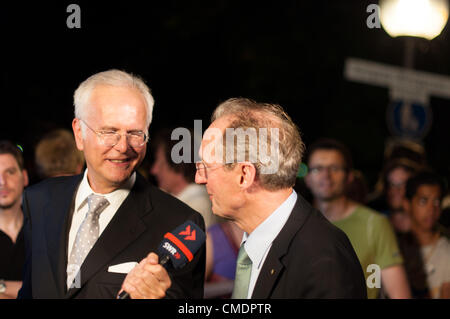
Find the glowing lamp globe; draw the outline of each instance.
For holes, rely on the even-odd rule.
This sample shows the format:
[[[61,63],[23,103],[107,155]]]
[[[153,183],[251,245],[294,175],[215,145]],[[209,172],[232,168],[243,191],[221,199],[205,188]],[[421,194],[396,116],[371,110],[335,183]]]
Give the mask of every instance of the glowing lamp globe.
[[[380,0],[380,17],[381,23],[386,32],[392,37],[405,36],[421,37],[430,40],[439,35],[447,23],[449,7],[447,0]]]

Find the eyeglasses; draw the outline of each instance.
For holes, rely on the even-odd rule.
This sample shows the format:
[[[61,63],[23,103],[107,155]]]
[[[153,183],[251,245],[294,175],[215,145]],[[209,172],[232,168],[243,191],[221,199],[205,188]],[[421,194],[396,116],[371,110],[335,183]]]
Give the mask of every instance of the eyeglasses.
[[[197,172],[201,178],[209,179],[208,178],[207,173],[207,169],[212,170],[213,170],[225,165],[226,164],[217,164],[217,166],[212,167],[208,167],[204,162],[200,161],[198,162],[196,162],[196,168]]]
[[[136,131],[129,133],[121,134],[117,132],[113,131],[97,131],[91,128],[84,120],[80,119],[86,126],[96,134],[100,141],[104,146],[111,147],[115,146],[120,140],[124,134],[128,143],[131,147],[137,148],[143,146],[147,142],[149,138],[144,132],[140,131]]]
[[[329,166],[320,166],[310,167],[309,169],[309,173],[316,175],[320,174],[325,171],[327,171],[331,173],[336,173],[346,171],[346,168],[342,166],[335,165],[331,165]]]
[[[394,182],[388,181],[388,187],[393,188],[399,189],[404,187],[406,185],[406,181],[402,182]]]

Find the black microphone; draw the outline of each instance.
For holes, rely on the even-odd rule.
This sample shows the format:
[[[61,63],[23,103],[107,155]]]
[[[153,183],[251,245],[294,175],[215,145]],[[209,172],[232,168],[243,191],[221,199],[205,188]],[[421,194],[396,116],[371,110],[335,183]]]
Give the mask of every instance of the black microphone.
[[[206,236],[202,229],[189,220],[184,223],[172,231],[165,234],[163,239],[158,248],[159,264],[163,266],[167,270],[171,268],[180,269],[193,260],[195,253],[199,250],[206,240]],[[116,299],[125,299],[129,298],[129,294],[123,290]]]

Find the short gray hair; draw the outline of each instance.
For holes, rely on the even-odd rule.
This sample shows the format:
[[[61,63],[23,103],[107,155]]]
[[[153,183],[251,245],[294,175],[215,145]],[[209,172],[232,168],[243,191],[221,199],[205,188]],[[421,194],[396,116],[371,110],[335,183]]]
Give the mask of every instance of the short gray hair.
[[[76,118],[84,119],[86,114],[86,108],[92,92],[97,85],[108,85],[120,87],[128,87],[137,89],[144,97],[146,103],[147,117],[146,124],[147,130],[152,120],[152,113],[154,104],[154,100],[150,92],[149,88],[141,78],[135,75],[115,69],[110,70],[94,74],[80,84],[74,94],[74,113]]]
[[[278,167],[277,172],[266,174],[262,173],[262,169],[265,164],[261,162],[259,156],[255,164],[256,170],[256,176],[263,188],[270,190],[277,190],[291,187],[295,185],[296,178],[305,148],[305,146],[301,138],[299,129],[281,106],[276,104],[258,103],[252,100],[244,98],[232,98],[220,104],[213,113],[211,120],[212,122],[218,119],[226,116],[230,118],[229,128],[255,129],[257,133],[261,128],[277,128],[279,133],[273,136],[269,132],[266,138],[272,142],[272,137],[276,138],[277,149]],[[250,152],[258,147],[258,143],[267,143],[264,138],[257,134],[257,145],[250,145],[251,142],[246,142],[246,153]],[[226,150],[226,153],[230,153],[235,154],[239,145],[234,143],[235,150]],[[234,167],[235,164],[227,165],[229,167]]]

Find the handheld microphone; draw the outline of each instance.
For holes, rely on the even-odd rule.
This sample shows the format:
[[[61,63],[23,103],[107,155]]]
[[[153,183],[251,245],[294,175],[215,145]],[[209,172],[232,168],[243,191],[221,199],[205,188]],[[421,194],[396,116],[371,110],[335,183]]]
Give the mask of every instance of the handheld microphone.
[[[176,228],[171,232],[166,233],[157,250],[159,258],[159,264],[163,266],[167,270],[171,268],[180,269],[193,260],[195,253],[199,250],[206,240],[206,236],[202,229],[189,220]],[[127,292],[123,291],[116,299],[125,299],[129,298],[129,294]]]

